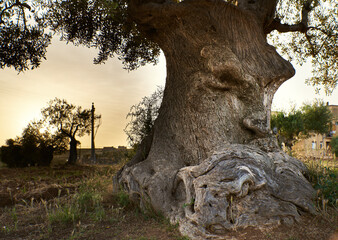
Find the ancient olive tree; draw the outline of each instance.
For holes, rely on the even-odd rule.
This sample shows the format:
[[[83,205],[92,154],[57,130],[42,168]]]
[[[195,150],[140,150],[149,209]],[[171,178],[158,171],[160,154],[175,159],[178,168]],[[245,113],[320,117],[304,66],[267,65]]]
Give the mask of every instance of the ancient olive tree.
[[[69,103],[65,100],[56,98],[48,103],[48,106],[41,111],[43,117],[42,121],[46,122],[51,128],[54,128],[55,132],[61,135],[65,138],[69,138],[70,149],[68,161],[69,164],[75,164],[77,159],[77,146],[79,142],[76,138],[77,136],[80,137],[86,134],[89,134],[91,130],[91,109],[84,109],[80,106],[77,107]],[[94,120],[100,119],[102,115],[95,115]]]
[[[67,1],[56,0],[52,1],[40,1],[44,10],[38,18],[52,30],[61,34],[63,40],[96,48],[100,51],[94,62],[99,63],[116,54],[128,69],[134,69],[146,63],[156,63],[160,48],[164,52],[167,65],[167,76],[163,99],[152,133],[144,139],[134,159],[118,173],[115,179],[141,207],[149,206],[163,213],[174,222],[180,222],[180,231],[196,239],[215,239],[233,229],[240,227],[289,222],[299,219],[301,212],[314,212],[312,203],[313,189],[303,175],[307,171],[303,164],[280,151],[270,131],[270,109],[273,96],[278,87],[295,73],[291,64],[280,56],[267,40],[268,35],[273,32],[291,33],[289,37],[278,36],[272,40],[282,51],[301,62],[308,57],[312,58],[315,74],[310,82],[327,87],[328,91],[334,89],[337,83],[337,2],[332,0],[323,1],[317,0],[195,0],[83,0]],[[293,39],[290,45],[282,45],[289,39]]]

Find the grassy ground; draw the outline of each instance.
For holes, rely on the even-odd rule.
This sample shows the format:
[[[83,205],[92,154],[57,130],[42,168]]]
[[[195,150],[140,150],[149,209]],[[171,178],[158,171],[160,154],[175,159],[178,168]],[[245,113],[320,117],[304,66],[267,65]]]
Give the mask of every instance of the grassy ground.
[[[68,166],[60,169],[44,168],[9,169],[0,169],[0,239],[129,239],[141,240],[152,239],[186,239],[179,234],[176,226],[171,226],[163,217],[144,214],[129,202],[128,196],[122,192],[112,195],[112,177],[118,167],[106,166]]]
[[[0,239],[82,239],[161,240],[187,240],[188,238],[180,235],[177,226],[170,225],[165,218],[155,213],[144,213],[131,203],[127,195],[123,191],[113,195],[112,177],[121,165],[113,166],[67,166],[51,168],[0,169]],[[333,236],[338,224],[337,217],[337,169],[311,163],[307,163],[310,168],[309,177],[317,191],[318,195],[315,203],[318,208],[318,216],[303,215],[300,222],[292,226],[277,226],[273,228],[262,230],[252,228],[240,229],[228,235],[239,239],[262,240],[279,239],[283,240],[326,239],[337,240],[338,235]]]

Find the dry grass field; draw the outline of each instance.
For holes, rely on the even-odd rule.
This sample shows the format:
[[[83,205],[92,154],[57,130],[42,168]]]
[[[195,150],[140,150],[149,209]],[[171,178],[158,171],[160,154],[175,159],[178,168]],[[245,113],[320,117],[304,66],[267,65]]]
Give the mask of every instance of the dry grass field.
[[[163,216],[151,211],[145,213],[131,203],[126,193],[113,194],[112,183],[112,176],[122,166],[118,164],[111,166],[93,165],[61,166],[53,167],[13,169],[0,168],[0,239],[25,239],[29,240],[44,239],[82,239],[157,240],[188,240],[186,236],[181,236],[176,225],[171,225]],[[228,237],[223,239],[278,240],[337,240],[337,208],[323,204],[318,199],[318,212],[317,216],[303,215],[301,221],[291,226],[274,226],[268,229],[262,230],[251,228],[239,229],[235,232],[230,232]]]

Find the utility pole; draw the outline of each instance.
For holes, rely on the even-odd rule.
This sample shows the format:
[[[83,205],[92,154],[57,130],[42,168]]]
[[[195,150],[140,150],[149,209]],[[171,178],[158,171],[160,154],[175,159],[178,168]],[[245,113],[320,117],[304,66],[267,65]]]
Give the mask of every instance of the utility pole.
[[[94,136],[95,133],[94,128],[94,114],[95,110],[94,103],[92,103],[91,116],[92,131],[91,132],[91,161],[92,163],[96,163],[95,149]]]

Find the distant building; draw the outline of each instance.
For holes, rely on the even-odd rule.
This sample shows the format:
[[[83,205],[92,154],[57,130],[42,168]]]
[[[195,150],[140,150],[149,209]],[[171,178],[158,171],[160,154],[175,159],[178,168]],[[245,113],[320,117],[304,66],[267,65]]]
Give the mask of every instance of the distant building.
[[[107,153],[112,152],[118,150],[114,147],[103,147],[102,152],[103,153]]]
[[[109,153],[119,151],[126,151],[128,150],[127,147],[123,146],[119,146],[116,148],[112,146],[113,147],[103,147],[102,151],[103,155],[105,153]]]
[[[293,147],[293,151],[294,151],[301,157],[327,158],[332,157],[332,154],[330,144],[332,138],[337,136],[338,126],[338,105],[329,105],[328,107],[332,113],[333,117],[331,127],[331,131],[328,133],[324,135],[318,134],[313,134],[308,138],[299,140]]]

